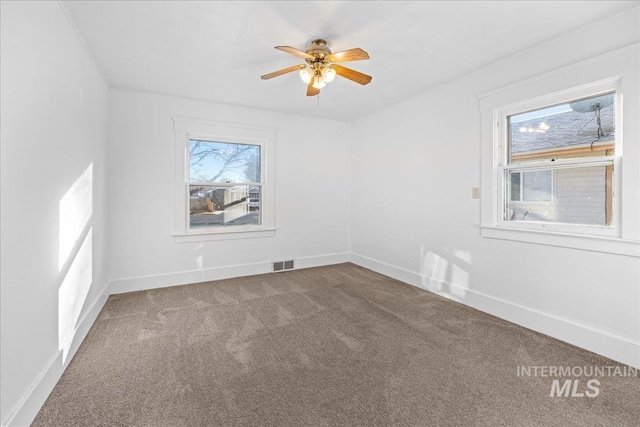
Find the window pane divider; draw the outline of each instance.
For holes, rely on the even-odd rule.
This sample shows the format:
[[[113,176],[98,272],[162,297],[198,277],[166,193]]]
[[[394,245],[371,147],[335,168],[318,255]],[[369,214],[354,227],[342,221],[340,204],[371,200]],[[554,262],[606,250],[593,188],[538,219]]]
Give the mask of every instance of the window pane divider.
[[[222,183],[213,182],[215,183],[209,182],[188,182],[188,185],[192,186],[213,187],[225,187],[248,186],[264,186],[264,183],[244,182],[240,182],[228,183],[226,182]]]
[[[581,167],[602,166],[614,165],[615,161],[615,157],[611,156],[600,156],[596,157],[575,158],[567,159],[558,159],[554,161],[549,160],[542,162],[520,163],[510,164],[498,167],[503,171],[519,171],[540,170],[561,169]]]

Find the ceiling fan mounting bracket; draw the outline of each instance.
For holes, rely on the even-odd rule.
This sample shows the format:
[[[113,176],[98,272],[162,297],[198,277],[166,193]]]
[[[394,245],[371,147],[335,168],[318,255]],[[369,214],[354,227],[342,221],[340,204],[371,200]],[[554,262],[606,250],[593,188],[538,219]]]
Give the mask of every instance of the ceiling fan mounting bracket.
[[[325,57],[331,54],[331,50],[327,46],[327,42],[322,39],[316,39],[311,42],[311,46],[304,52],[313,56],[315,59],[307,59],[306,61],[311,64],[311,63],[316,62],[323,61]]]

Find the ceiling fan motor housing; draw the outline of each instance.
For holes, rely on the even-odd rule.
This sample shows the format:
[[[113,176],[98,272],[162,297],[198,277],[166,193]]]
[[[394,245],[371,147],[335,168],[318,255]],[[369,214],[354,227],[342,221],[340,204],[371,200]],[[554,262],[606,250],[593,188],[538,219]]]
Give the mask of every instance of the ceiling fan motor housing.
[[[322,39],[316,39],[311,42],[311,46],[305,51],[307,54],[311,55],[315,58],[305,60],[310,64],[317,62],[322,62],[326,56],[331,55],[331,50],[327,46],[327,42]]]

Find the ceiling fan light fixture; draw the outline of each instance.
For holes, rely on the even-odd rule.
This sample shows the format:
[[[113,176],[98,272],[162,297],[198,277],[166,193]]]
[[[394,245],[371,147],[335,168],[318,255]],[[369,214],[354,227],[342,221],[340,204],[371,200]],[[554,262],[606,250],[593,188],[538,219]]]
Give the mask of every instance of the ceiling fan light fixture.
[[[331,83],[334,79],[336,75],[336,71],[332,68],[330,66],[326,66],[321,72],[325,82],[327,83]]]
[[[320,89],[326,86],[326,83],[324,79],[321,75],[314,77],[313,85],[312,86],[317,89]]]
[[[302,69],[299,74],[301,79],[305,84],[309,84],[310,83],[312,79],[314,74],[312,70],[308,67]]]

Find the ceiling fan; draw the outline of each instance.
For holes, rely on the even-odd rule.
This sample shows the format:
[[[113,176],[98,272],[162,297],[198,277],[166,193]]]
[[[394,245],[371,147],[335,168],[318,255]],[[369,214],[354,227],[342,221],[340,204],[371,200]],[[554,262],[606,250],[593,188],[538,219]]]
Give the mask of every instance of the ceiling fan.
[[[267,80],[285,74],[299,70],[300,77],[307,85],[307,96],[314,96],[319,94],[321,89],[329,83],[334,80],[336,75],[346,78],[362,85],[368,84],[372,79],[372,77],[338,64],[338,63],[370,59],[368,53],[359,48],[355,48],[339,52],[333,53],[327,46],[327,41],[320,39],[312,40],[310,47],[305,52],[289,46],[277,46],[274,48],[283,51],[304,59],[307,63],[293,66],[260,76],[262,80]]]

